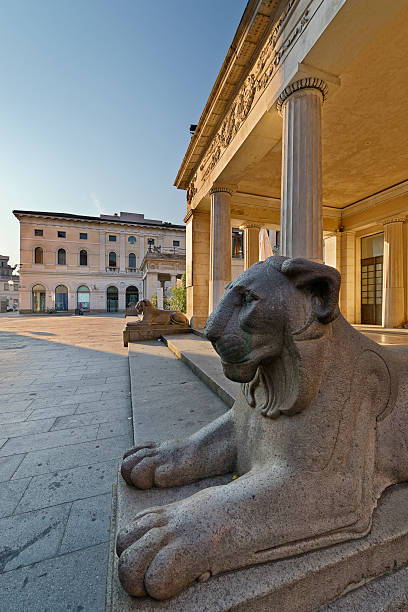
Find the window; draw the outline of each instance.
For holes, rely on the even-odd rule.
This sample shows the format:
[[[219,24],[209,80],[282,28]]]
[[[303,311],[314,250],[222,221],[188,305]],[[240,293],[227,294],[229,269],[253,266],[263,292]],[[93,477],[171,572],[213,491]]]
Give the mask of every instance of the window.
[[[19,289],[19,285],[18,284],[14,284],[14,291],[18,291]]]
[[[136,268],[136,255],[134,253],[130,253],[129,256],[129,268]]]
[[[243,231],[235,229],[233,229],[232,234],[232,257],[235,258],[243,258],[244,255],[243,250]]]
[[[109,235],[109,242],[116,242],[117,238],[115,235]]]
[[[37,264],[42,264],[43,262],[43,249],[40,247],[36,247],[34,253],[34,262]]]
[[[34,235],[37,236],[43,236],[43,230],[41,229],[35,229],[34,231]]]
[[[147,243],[148,241],[148,245],[154,245],[155,243],[155,239],[153,238],[148,238]]]
[[[9,291],[9,287],[8,283],[4,283],[4,291]]]
[[[129,236],[128,238],[128,242],[133,245],[134,244],[136,243],[136,237],[134,236]]]
[[[60,265],[66,265],[66,251],[63,249],[59,249],[58,252],[57,259],[57,263]]]
[[[87,251],[85,250],[81,250],[80,253],[80,262],[79,262],[81,266],[86,266],[88,265],[87,258]]]
[[[80,239],[83,240],[87,240],[88,238],[88,234],[86,233],[80,233],[79,236]]]
[[[180,245],[180,241],[178,240],[173,240],[173,247],[179,247]]]
[[[58,237],[61,238],[66,238],[66,232],[64,231],[58,231],[57,234]]]
[[[114,252],[110,252],[109,255],[109,267],[116,267],[116,253]]]

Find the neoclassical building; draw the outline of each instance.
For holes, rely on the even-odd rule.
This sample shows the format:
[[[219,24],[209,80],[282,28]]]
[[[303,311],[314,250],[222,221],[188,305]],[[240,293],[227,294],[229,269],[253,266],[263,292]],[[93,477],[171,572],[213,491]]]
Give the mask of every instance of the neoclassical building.
[[[17,266],[9,266],[9,256],[0,255],[0,312],[5,312],[9,309],[18,310],[19,282],[19,278],[18,274],[13,274]]]
[[[14,210],[14,214],[20,222],[20,313],[45,312],[50,309],[62,312],[73,312],[77,309],[94,312],[109,312],[124,311],[129,304],[145,297],[150,299],[164,281],[176,283],[176,276],[172,277],[167,270],[161,270],[160,266],[150,272],[149,283],[146,279],[147,272],[140,269],[147,251],[180,253],[185,253],[185,226],[145,218],[142,214],[123,212],[118,215],[101,215],[97,217],[60,213]]]
[[[249,0],[231,45],[193,135],[175,181],[176,186],[187,191],[186,237],[188,314],[196,327],[202,327],[234,273],[231,267],[231,227],[243,229],[246,268],[257,260],[258,232],[261,227],[280,232],[279,253],[291,257],[302,256],[336,266],[342,274],[341,311],[350,322],[396,327],[407,320],[408,288],[407,243],[408,185],[408,1],[402,0]]]

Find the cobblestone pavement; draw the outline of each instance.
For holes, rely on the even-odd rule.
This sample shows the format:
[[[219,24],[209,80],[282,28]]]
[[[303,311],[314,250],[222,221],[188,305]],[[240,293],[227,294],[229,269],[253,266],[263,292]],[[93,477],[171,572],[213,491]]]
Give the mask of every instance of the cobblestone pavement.
[[[123,451],[131,445],[130,395],[127,351],[122,345],[123,318],[108,316],[47,316],[0,317],[0,612],[14,612],[103,611],[105,589],[111,496],[111,489]]]

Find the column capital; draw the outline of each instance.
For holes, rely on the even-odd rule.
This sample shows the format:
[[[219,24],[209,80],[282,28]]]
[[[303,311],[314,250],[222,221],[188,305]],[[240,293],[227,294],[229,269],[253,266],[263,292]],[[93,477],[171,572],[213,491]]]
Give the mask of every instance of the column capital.
[[[318,90],[322,96],[322,102],[324,102],[327,97],[328,89],[327,85],[322,79],[315,77],[306,77],[298,80],[292,83],[285,88],[280,95],[277,102],[277,107],[278,113],[282,116],[285,103],[290,96],[303,90],[312,89]]]
[[[406,216],[398,216],[390,218],[389,218],[382,221],[382,223],[384,226],[389,224],[396,223],[402,223],[406,221]]]
[[[217,193],[227,193],[231,196],[236,190],[236,185],[228,184],[214,184],[210,189],[210,195]]]

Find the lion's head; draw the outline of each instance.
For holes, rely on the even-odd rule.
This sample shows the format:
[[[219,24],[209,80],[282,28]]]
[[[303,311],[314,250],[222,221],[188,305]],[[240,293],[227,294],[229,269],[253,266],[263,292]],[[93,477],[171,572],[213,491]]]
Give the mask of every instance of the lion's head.
[[[304,385],[309,381],[310,390],[313,386],[311,378],[316,377],[320,367],[316,364],[316,373],[308,372],[307,377],[298,375],[304,365],[303,354],[308,351],[308,363],[315,352],[315,359],[321,360],[324,347],[321,341],[330,332],[328,324],[339,316],[338,299],[340,284],[340,275],[336,269],[301,258],[291,259],[273,256],[252,266],[227,286],[223,297],[207,321],[204,332],[220,356],[225,375],[232,380],[250,384],[242,385],[249,402],[253,401],[254,388],[261,384],[266,388],[265,412],[266,416],[278,416],[281,412],[292,413],[301,410],[299,397],[300,389],[305,397]]]
[[[144,299],[139,301],[138,301],[135,307],[135,309],[138,313],[142,314],[146,308],[151,307],[152,305],[150,301],[146,299]]]

